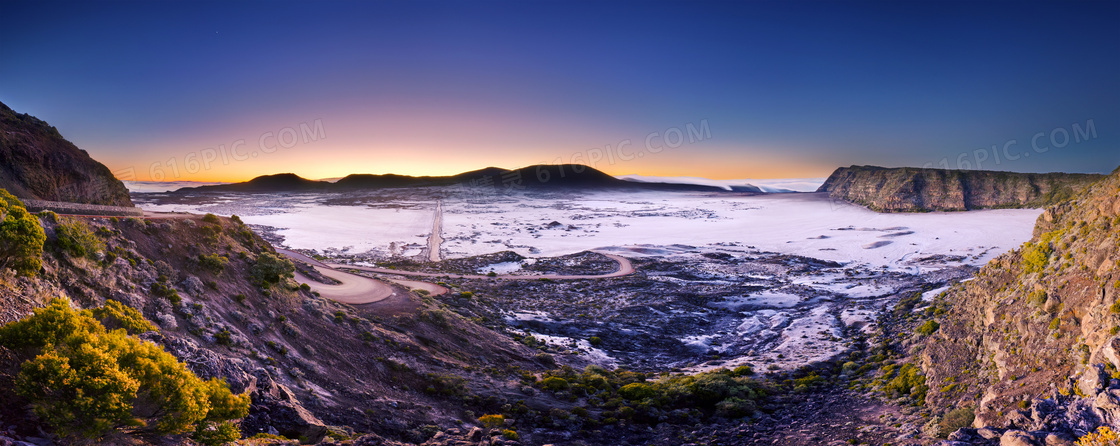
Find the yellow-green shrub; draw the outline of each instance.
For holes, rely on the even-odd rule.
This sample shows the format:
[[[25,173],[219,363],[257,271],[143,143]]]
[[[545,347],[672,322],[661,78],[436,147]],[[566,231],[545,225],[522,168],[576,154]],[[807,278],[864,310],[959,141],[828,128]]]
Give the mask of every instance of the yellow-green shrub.
[[[79,436],[96,439],[115,429],[162,434],[188,434],[204,444],[221,444],[241,437],[237,425],[230,421],[248,415],[249,395],[233,395],[225,383],[216,379],[203,382],[174,357],[155,344],[129,336],[125,329],[109,330],[94,318],[96,312],[73,310],[66,299],[56,299],[28,318],[0,327],[0,343],[8,347],[35,350],[36,356],[24,362],[16,379],[16,393],[29,400],[34,413],[63,436]],[[124,315],[126,321],[135,316],[120,306],[99,312],[116,319],[114,312]],[[139,322],[131,321],[123,325],[142,326]]]
[[[3,189],[0,189],[0,269],[9,268],[13,269],[17,274],[31,276],[35,275],[41,267],[42,263],[41,258],[46,237],[42,227],[37,219],[26,211],[22,202]]]
[[[1081,437],[1076,444],[1079,446],[1120,446],[1120,435],[1107,426],[1103,426],[1095,432],[1091,432]]]
[[[478,420],[485,428],[490,429],[494,429],[500,427],[504,424],[504,416],[500,414],[489,414],[481,416]]]

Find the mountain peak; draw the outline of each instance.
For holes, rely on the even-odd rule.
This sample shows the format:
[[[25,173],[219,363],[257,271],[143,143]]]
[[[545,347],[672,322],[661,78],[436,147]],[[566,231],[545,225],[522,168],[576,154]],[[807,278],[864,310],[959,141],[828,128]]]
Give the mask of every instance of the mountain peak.
[[[0,187],[21,198],[78,203],[132,207],[128,191],[106,166],[91,158],[88,153],[63,138],[56,128],[33,116],[16,112],[0,102]]]

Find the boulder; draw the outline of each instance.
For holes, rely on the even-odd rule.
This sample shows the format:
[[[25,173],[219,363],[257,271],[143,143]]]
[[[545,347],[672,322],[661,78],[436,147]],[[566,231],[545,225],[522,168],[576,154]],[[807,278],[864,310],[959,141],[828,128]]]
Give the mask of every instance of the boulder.
[[[984,427],[976,430],[976,434],[980,437],[989,440],[997,440],[1001,437],[1002,433],[1002,429],[988,427]]]
[[[1103,365],[1095,364],[1086,368],[1078,381],[1079,388],[1084,395],[1095,395],[1108,387],[1110,381],[1110,377],[1104,370]]]
[[[1060,433],[1050,433],[1045,436],[1044,442],[1045,446],[1075,446],[1075,440],[1071,435]]]
[[[1104,343],[1101,352],[1104,357],[1115,367],[1120,368],[1120,336],[1116,336]]]
[[[267,432],[274,430],[285,437],[306,439],[313,444],[324,438],[328,432],[326,424],[303,406],[291,389],[274,381],[268,370],[258,369],[251,374],[253,382],[250,387],[252,402],[249,415],[242,423],[243,430],[248,435],[259,432]]]
[[[1034,436],[1026,432],[1018,430],[1007,430],[1000,438],[1000,446],[1041,446]]]

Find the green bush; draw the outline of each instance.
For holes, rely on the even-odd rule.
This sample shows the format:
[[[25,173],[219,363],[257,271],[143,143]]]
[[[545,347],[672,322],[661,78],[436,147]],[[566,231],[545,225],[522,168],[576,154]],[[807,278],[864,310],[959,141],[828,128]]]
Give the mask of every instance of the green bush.
[[[200,254],[198,258],[199,264],[202,268],[216,274],[221,274],[228,265],[230,260],[226,257],[220,255],[216,254],[202,255]]]
[[[1046,302],[1048,297],[1046,292],[1041,290],[1037,290],[1030,293],[1028,297],[1028,301],[1029,303],[1038,307],[1042,307]]]
[[[221,222],[219,217],[211,213],[206,213],[202,219],[203,222],[211,224],[219,225]]]
[[[187,434],[205,444],[221,444],[241,437],[238,427],[233,421],[247,415],[250,402],[248,394],[234,396],[225,383],[216,379],[203,382],[174,357],[155,344],[129,336],[124,329],[109,331],[94,318],[95,312],[73,310],[67,300],[55,299],[47,307],[36,310],[34,315],[0,328],[0,344],[10,348],[34,349],[36,356],[24,362],[15,381],[17,394],[29,400],[32,411],[60,435],[97,439],[115,430],[174,435]]]
[[[57,243],[60,249],[68,254],[72,257],[85,257],[93,259],[97,253],[105,250],[105,244],[90,228],[84,221],[71,218],[64,218],[55,226],[55,230],[57,238]]]
[[[630,383],[618,389],[618,394],[624,398],[633,401],[637,401],[654,396],[656,392],[649,384],[643,383]]]
[[[745,365],[741,365],[732,370],[732,374],[735,376],[750,376],[754,374],[752,367]]]
[[[554,377],[548,377],[541,381],[542,387],[548,390],[553,391],[559,391],[568,389],[569,385],[568,381],[562,378],[553,376]]]
[[[739,418],[753,414],[757,407],[754,401],[748,399],[744,399],[736,397],[730,397],[720,402],[715,405],[717,415],[730,419]]]
[[[517,432],[513,430],[508,429],[504,429],[502,432],[502,437],[508,440],[518,441],[520,438]]]
[[[622,369],[608,370],[599,366],[589,365],[581,373],[567,366],[545,373],[543,379],[536,383],[533,374],[523,374],[522,382],[547,390],[569,390],[574,401],[584,401],[570,409],[570,413],[585,419],[592,413],[589,409],[599,408],[597,423],[609,425],[624,420],[628,422],[653,425],[666,421],[665,414],[676,412],[668,421],[673,423],[692,422],[699,418],[714,416],[729,418],[739,418],[756,413],[761,400],[769,394],[768,384],[745,376],[751,368],[745,365],[735,370],[720,369],[693,375],[665,375],[655,379],[646,374]],[[826,381],[812,372],[793,380],[804,386]]]
[[[493,429],[503,426],[505,420],[503,415],[499,414],[489,414],[481,416],[478,420],[485,428],[489,429]]]
[[[950,434],[961,428],[968,427],[972,425],[974,418],[974,411],[972,407],[960,407],[948,412],[942,419],[939,424],[939,433],[941,438],[945,438]]]
[[[920,403],[924,402],[928,390],[925,377],[920,373],[920,369],[911,364],[904,364],[898,371],[897,375],[884,386],[884,390],[893,397],[909,396],[916,403]]]
[[[1049,245],[1044,243],[1034,244],[1027,242],[1022,249],[1022,254],[1024,269],[1025,273],[1031,273],[1040,271],[1048,264],[1050,254],[1053,252]]]
[[[250,270],[251,278],[260,285],[266,287],[278,283],[287,278],[294,277],[295,266],[290,260],[270,253],[262,253]]]
[[[46,238],[44,231],[37,218],[28,213],[20,200],[10,194],[5,189],[0,189],[0,269],[9,268],[21,275],[33,276],[41,269],[43,248]]]
[[[600,337],[594,336],[592,336],[588,338],[588,342],[593,346],[597,346],[601,345],[602,341]]]
[[[228,330],[224,329],[219,331],[214,334],[215,342],[220,345],[228,346],[232,344],[232,334]]]
[[[136,334],[155,331],[159,331],[156,327],[143,317],[140,312],[132,308],[125,306],[119,302],[110,300],[102,307],[90,310],[90,314],[101,322],[106,328],[111,329],[120,328],[124,329],[130,334]]]
[[[932,320],[928,320],[918,328],[917,331],[921,336],[928,336],[938,330],[940,326],[936,321]]]

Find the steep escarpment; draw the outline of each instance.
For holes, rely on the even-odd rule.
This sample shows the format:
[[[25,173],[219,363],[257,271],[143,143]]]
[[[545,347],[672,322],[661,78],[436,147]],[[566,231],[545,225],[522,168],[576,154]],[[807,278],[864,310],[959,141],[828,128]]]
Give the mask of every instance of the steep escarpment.
[[[62,137],[56,128],[30,115],[18,113],[0,102],[0,187],[19,197],[52,201],[132,207],[127,189],[110,171],[107,167],[93,159],[84,151]]]
[[[1040,174],[992,171],[909,168],[886,168],[871,166],[852,166],[837,169],[817,191],[829,193],[830,197],[862,205],[879,212],[959,211],[988,208],[1044,207],[1070,198],[1093,182],[1101,179],[1102,175],[1054,173]]]
[[[933,408],[973,407],[976,415],[976,426],[992,426],[1079,436],[1101,425],[1115,426],[1120,417],[1120,329],[1120,168],[1070,201],[1047,209],[1039,218],[1031,242],[988,263],[973,279],[948,290],[940,299],[951,308],[937,319],[939,329],[916,347],[930,389],[925,403]],[[1032,434],[1037,441],[1042,434]]]

